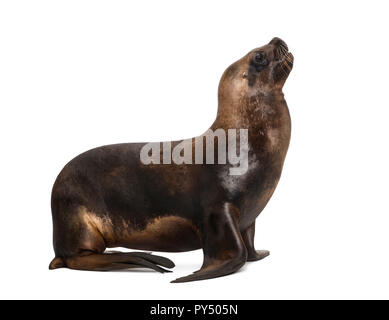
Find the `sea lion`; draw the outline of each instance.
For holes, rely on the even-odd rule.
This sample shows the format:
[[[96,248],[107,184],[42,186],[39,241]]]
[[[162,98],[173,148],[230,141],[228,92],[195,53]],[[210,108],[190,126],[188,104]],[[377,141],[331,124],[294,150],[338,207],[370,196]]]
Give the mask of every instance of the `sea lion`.
[[[260,260],[270,254],[267,250],[256,251],[254,247],[255,221],[271,197],[279,180],[290,139],[291,125],[289,112],[281,90],[293,66],[293,57],[284,41],[275,37],[269,44],[253,50],[227,68],[220,81],[218,92],[218,113],[211,130],[246,129],[248,141],[246,148],[239,151],[247,153],[247,170],[240,174],[231,175],[229,163],[210,164],[182,163],[159,164],[155,161],[148,164],[142,163],[140,155],[146,144],[132,143],[103,146],[86,152],[71,160],[58,175],[53,187],[51,200],[53,224],[53,241],[55,256],[49,269],[64,267],[81,270],[103,271],[133,268],[150,268],[164,273],[175,264],[166,258],[142,252],[105,252],[106,248],[119,247],[151,251],[181,252],[203,248],[204,262],[202,268],[193,274],[172,282],[183,282],[208,279],[230,274],[238,270],[248,261]],[[196,143],[186,141],[186,147],[194,149]],[[219,143],[215,151],[220,159],[225,151],[218,153]],[[183,141],[174,141],[170,145],[179,146]],[[160,150],[161,156],[166,157],[165,151]]]

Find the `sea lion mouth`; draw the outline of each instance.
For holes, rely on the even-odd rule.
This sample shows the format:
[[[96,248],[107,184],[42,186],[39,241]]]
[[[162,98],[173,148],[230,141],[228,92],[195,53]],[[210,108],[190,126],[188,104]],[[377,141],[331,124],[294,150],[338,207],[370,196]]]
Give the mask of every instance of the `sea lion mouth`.
[[[282,64],[286,66],[289,70],[290,71],[292,69],[294,60],[294,57],[292,53],[288,51],[288,52],[285,53],[281,61]]]
[[[279,63],[278,64],[278,68],[276,68],[279,74],[280,72],[282,76],[287,76],[290,72],[292,70],[294,58],[292,53],[290,52],[289,51],[288,45],[282,39],[278,38],[274,38],[268,43],[274,46],[274,60]]]
[[[293,55],[289,51],[282,53],[282,57],[277,63],[274,70],[274,80],[277,82],[283,79],[284,80],[287,78],[291,71],[293,67],[293,63],[294,59]]]
[[[286,79],[292,69],[294,60],[293,54],[289,50],[288,46],[284,41],[279,38],[274,38],[268,43],[274,46],[274,60],[276,64],[274,71],[274,80],[279,81],[282,79]]]

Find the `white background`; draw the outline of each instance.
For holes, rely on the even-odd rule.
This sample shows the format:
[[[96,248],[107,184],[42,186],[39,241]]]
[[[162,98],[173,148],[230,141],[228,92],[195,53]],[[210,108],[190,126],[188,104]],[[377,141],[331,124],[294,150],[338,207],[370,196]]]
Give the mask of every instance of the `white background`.
[[[0,88],[1,132],[0,183],[1,192],[0,221],[0,298],[55,298],[184,299],[389,298],[388,121],[388,9],[385,1],[234,1],[148,1],[140,2],[120,1],[1,1],[0,3]],[[53,257],[50,194],[56,176],[67,161],[82,152],[100,145],[123,142],[156,141],[187,138],[203,133],[213,121],[216,114],[218,81],[225,68],[252,49],[270,41],[275,35],[284,39],[295,56],[294,68],[284,88],[292,119],[292,139],[282,178],[272,199],[257,221],[257,248],[271,250],[271,256],[262,261],[249,264],[237,274],[215,280],[173,285],[169,281],[197,270],[202,262],[202,251],[166,255],[178,264],[173,275],[139,271],[101,273],[62,270],[48,271],[48,264]]]

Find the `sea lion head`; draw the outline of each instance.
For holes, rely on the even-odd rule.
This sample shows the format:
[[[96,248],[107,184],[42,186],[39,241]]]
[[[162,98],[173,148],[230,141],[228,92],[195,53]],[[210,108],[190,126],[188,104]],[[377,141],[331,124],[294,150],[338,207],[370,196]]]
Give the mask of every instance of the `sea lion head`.
[[[293,55],[288,51],[288,47],[284,41],[279,38],[273,38],[268,44],[253,50],[227,68],[222,77],[219,87],[219,95],[226,96],[231,95],[238,96],[244,94],[250,96],[258,94],[260,92],[265,94],[277,90],[281,90],[293,66]]]

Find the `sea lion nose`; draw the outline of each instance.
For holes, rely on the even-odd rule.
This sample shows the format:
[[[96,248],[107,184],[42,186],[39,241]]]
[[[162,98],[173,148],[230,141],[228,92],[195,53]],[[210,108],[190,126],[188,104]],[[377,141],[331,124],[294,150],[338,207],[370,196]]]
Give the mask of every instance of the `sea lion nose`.
[[[271,44],[282,47],[288,51],[288,47],[286,43],[281,39],[277,37],[274,38],[268,43]]]

